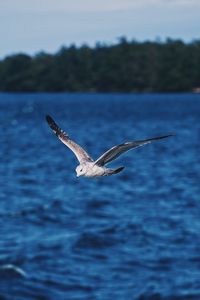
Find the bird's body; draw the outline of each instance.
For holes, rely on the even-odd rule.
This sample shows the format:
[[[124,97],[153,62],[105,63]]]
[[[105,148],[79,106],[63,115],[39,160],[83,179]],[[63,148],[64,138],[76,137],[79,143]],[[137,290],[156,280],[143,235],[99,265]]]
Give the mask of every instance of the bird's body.
[[[107,176],[118,173],[124,169],[124,167],[121,167],[117,169],[113,169],[107,168],[103,166],[99,166],[94,162],[85,162],[81,164],[76,168],[77,177],[81,176],[82,174],[83,173],[85,177],[94,177],[103,176]]]
[[[107,175],[106,172],[107,172],[107,168],[96,165],[95,164],[94,162],[85,162],[81,164],[76,168],[77,176],[77,177],[81,176],[81,173],[84,173],[84,176],[87,177],[92,177],[103,176]]]
[[[79,145],[72,140],[70,138],[64,131],[60,129],[53,119],[49,116],[46,116],[46,119],[50,127],[61,141],[74,153],[78,160],[79,164],[76,169],[77,177],[81,176],[90,177],[96,177],[107,176],[119,173],[124,169],[124,167],[120,167],[116,169],[112,169],[105,167],[105,165],[115,159],[123,153],[135,148],[142,146],[146,144],[166,138],[173,135],[172,134],[153,138],[144,140],[129,142],[118,145],[113,147],[100,156],[95,162],[84,149]]]
[[[100,167],[94,164],[94,162],[85,162],[81,164],[76,168],[77,177],[81,176],[81,172],[82,174],[83,172],[85,177],[89,177],[104,176],[105,170],[104,170],[105,168],[104,167]]]

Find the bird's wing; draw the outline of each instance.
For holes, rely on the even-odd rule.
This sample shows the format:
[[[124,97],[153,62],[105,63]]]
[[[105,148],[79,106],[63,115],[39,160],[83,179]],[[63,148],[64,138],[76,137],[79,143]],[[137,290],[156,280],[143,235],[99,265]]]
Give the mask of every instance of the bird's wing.
[[[70,139],[68,135],[61,129],[58,126],[52,118],[48,115],[46,116],[46,120],[48,124],[53,131],[57,136],[68,148],[72,150],[72,151],[75,155],[80,163],[82,163],[85,161],[93,161],[92,159],[86,151],[80,146]]]
[[[95,164],[99,166],[103,166],[108,163],[115,159],[125,152],[126,152],[132,149],[148,144],[152,142],[160,140],[168,137],[173,136],[173,134],[169,134],[164,136],[156,137],[144,140],[129,142],[115,146],[108,150],[95,161]]]

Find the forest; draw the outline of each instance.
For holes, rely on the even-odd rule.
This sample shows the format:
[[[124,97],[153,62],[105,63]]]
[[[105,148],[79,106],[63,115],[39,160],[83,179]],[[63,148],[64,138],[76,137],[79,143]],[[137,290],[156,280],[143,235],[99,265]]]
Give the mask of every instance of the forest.
[[[198,90],[200,86],[200,40],[193,41],[189,43],[178,40],[167,39],[163,42],[157,41],[151,41],[139,42],[135,40],[129,41],[124,37],[121,37],[117,44],[109,45],[101,43],[97,43],[95,47],[90,47],[86,44],[79,47],[72,45],[67,47],[63,46],[57,53],[53,54],[42,52],[32,56],[22,53],[12,55],[0,60],[0,91],[5,92],[188,92]]]

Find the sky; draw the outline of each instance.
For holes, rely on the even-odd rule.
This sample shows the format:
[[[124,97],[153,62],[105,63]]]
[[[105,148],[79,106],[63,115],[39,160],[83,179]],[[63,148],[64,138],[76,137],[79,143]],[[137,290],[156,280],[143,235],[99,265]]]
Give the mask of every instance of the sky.
[[[200,38],[200,0],[93,0],[0,0],[0,58],[13,54],[22,52],[33,55],[39,52],[44,51],[50,53],[54,53],[59,50],[61,46],[68,46],[72,44],[79,46],[83,44],[87,44],[93,46],[98,42],[110,44],[116,43],[120,37],[126,36],[128,40],[135,39],[139,41],[160,39],[164,40],[168,37],[176,39],[181,39],[187,42]]]

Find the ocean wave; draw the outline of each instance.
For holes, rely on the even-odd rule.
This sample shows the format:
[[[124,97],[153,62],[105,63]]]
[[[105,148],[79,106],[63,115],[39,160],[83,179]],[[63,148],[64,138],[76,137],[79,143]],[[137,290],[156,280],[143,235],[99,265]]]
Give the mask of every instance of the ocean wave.
[[[11,264],[5,264],[1,266],[0,267],[0,278],[4,279],[7,278],[27,278],[28,276],[26,272],[21,268],[15,265]]]

